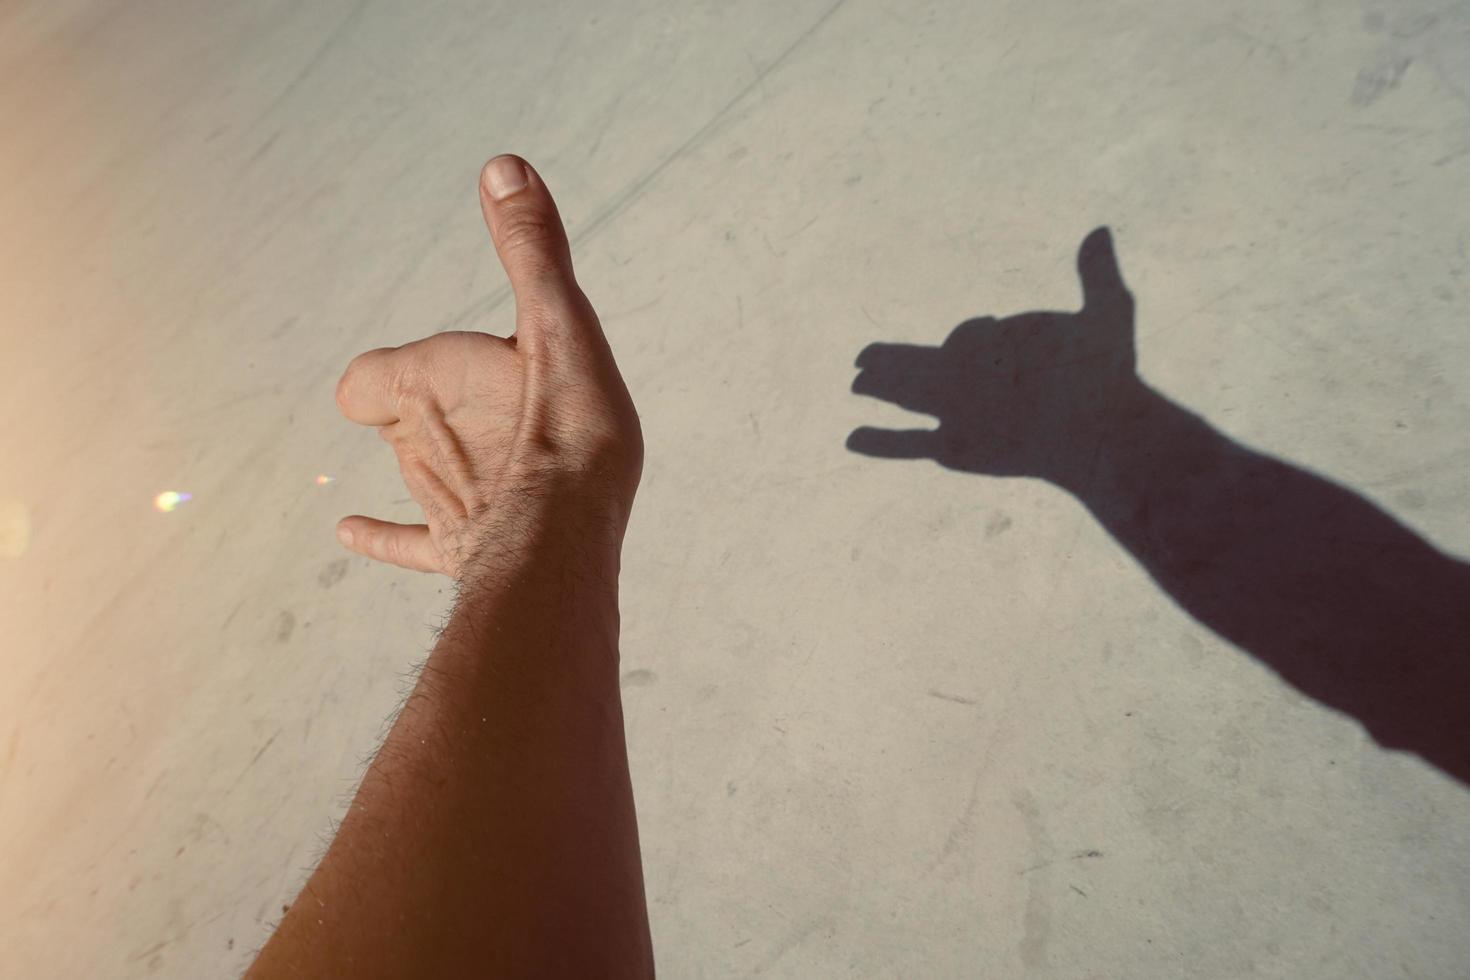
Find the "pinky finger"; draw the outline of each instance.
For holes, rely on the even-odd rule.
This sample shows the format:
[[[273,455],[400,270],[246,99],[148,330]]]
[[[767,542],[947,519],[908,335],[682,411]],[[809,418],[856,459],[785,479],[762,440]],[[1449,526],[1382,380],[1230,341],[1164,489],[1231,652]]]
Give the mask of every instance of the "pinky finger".
[[[342,544],[349,549],[372,559],[414,570],[426,572],[445,572],[431,539],[428,527],[422,524],[408,525],[387,522],[359,515],[343,518],[337,525],[337,535]]]

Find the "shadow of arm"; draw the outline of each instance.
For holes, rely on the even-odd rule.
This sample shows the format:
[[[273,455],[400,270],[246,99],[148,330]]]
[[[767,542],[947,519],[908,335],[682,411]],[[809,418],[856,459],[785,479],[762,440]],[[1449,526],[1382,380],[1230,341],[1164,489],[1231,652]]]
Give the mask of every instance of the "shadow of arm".
[[[1374,505],[1334,483],[1237,444],[1189,412],[1143,386],[1120,407],[1089,472],[1068,487],[1180,606],[1213,631],[1259,658],[1306,695],[1358,718],[1381,746],[1412,751],[1463,782],[1470,783],[1470,656],[1470,567],[1443,554]]]

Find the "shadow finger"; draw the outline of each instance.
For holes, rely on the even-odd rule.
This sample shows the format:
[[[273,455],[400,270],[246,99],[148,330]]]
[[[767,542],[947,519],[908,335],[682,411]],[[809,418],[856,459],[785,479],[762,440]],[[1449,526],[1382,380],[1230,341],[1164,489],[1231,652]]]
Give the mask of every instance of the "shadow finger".
[[[937,429],[916,429],[898,430],[864,426],[853,430],[847,439],[846,446],[850,451],[874,457],[896,459],[922,459],[935,457],[939,447]]]

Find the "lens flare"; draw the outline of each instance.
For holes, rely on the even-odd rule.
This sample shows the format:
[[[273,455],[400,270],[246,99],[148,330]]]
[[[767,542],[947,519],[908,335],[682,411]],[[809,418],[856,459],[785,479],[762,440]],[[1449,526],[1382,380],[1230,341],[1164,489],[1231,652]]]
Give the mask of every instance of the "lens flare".
[[[319,474],[315,479],[315,483],[319,486],[323,486],[335,482],[335,478],[325,474]]]
[[[174,512],[182,503],[192,500],[192,494],[188,492],[170,490],[158,494],[153,501],[154,508],[162,513]]]

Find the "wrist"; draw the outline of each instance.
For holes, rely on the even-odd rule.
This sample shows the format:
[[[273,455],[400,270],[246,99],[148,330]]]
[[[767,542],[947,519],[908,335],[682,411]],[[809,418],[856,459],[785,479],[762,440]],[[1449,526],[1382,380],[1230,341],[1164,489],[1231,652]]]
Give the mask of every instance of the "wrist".
[[[1075,495],[1082,496],[1119,474],[1147,466],[1159,442],[1159,434],[1169,427],[1169,418],[1181,412],[1176,406],[1135,376],[1115,388],[1108,397],[1106,410],[1100,413],[1087,440],[1093,448],[1091,452],[1071,452],[1065,457],[1068,464],[1049,476],[1052,482]]]
[[[616,689],[620,624],[617,582],[619,552],[597,533],[583,530],[583,519],[561,510],[558,520],[528,519],[524,509],[518,506],[511,516],[502,511],[483,525],[483,545],[461,565],[455,601],[429,662],[460,680],[463,695],[477,700],[486,687],[506,684],[509,674],[525,679],[538,676],[552,677],[576,690],[602,690],[608,682]],[[440,694],[450,700],[460,695]]]
[[[625,518],[606,498],[585,491],[546,484],[498,493],[495,507],[476,517],[475,527],[460,561],[457,581],[462,602],[492,600],[497,596],[515,593],[519,603],[533,597],[537,604],[574,602],[581,606],[610,606],[615,612]]]
[[[629,509],[615,492],[589,481],[542,471],[531,478],[512,479],[494,489],[491,503],[471,516],[471,528],[461,554],[460,584],[488,576],[495,578],[529,563],[544,563],[547,559],[558,557],[584,564],[592,569],[615,577]]]
[[[1155,487],[1162,472],[1178,472],[1190,454],[1198,452],[1202,441],[1196,437],[1200,429],[1208,429],[1201,419],[1139,380],[1134,380],[1114,397],[1097,439],[1095,452],[1088,457],[1085,467],[1069,474],[1057,484],[1084,500],[1100,495],[1115,497],[1130,496],[1141,487]]]

